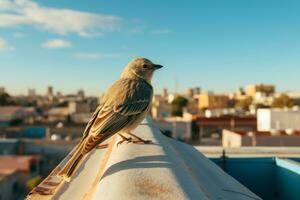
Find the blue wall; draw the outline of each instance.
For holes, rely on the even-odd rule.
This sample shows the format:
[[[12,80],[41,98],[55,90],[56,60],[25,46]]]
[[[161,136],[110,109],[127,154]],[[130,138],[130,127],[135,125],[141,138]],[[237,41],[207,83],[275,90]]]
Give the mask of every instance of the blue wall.
[[[42,139],[40,138],[45,138],[47,133],[47,129],[44,127],[27,127],[25,128],[24,128],[22,137],[29,138],[37,138]]]
[[[296,166],[299,170],[299,175],[297,172],[287,169],[285,165],[279,166],[278,165],[275,158],[212,158],[211,160],[218,164],[221,168],[240,182],[256,194],[262,198],[266,200],[300,200],[300,166]],[[294,160],[300,161],[300,159],[294,158]]]
[[[279,190],[280,199],[295,199],[300,200],[300,164],[298,163],[294,163],[287,160],[280,159],[276,159],[276,175],[277,181],[276,179],[277,186],[277,190]]]

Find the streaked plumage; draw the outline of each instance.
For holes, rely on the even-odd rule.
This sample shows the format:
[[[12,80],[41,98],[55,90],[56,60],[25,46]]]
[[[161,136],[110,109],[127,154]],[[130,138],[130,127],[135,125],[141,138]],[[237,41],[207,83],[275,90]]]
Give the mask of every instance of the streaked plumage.
[[[94,113],[85,130],[82,138],[73,156],[63,169],[58,174],[68,180],[69,180],[80,161],[86,153],[90,152],[94,147],[113,135],[119,132],[129,132],[137,127],[144,118],[150,108],[153,92],[152,86],[150,84],[153,72],[162,66],[156,65],[147,59],[139,58],[130,62],[125,68],[120,79],[115,82],[106,92],[100,104]]]

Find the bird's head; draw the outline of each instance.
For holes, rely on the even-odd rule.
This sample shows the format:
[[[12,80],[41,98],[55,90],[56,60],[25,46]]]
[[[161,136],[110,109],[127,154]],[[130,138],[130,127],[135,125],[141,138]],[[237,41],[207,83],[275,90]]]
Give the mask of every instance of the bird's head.
[[[136,77],[141,78],[149,82],[150,84],[154,71],[163,67],[162,65],[155,64],[153,63],[149,60],[145,58],[136,58],[127,64],[121,76],[123,78],[129,78]]]

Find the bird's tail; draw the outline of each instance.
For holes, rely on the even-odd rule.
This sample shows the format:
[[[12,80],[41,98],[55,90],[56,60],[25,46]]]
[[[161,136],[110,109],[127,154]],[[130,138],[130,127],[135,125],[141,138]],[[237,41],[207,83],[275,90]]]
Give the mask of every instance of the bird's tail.
[[[62,177],[65,181],[69,182],[71,178],[72,174],[73,175],[84,155],[83,151],[82,153],[83,143],[80,143],[75,152],[70,159],[65,165],[58,173],[58,176]]]

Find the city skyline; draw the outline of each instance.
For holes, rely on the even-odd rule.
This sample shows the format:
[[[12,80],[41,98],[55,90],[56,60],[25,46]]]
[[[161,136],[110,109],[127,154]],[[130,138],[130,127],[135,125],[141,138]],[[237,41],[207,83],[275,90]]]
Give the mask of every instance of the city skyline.
[[[35,88],[37,93],[43,94],[50,85],[64,93],[74,93],[83,88],[87,95],[99,95],[118,78],[123,68],[129,60],[140,55],[164,65],[164,69],[158,72],[153,81],[154,87],[157,93],[164,88],[174,91],[177,84],[177,92],[183,92],[186,88],[199,86],[204,89],[219,92],[232,92],[243,86],[254,83],[263,83],[277,85],[277,91],[300,91],[298,75],[300,71],[299,49],[300,15],[298,11],[300,7],[300,2],[291,0],[284,3],[277,1],[242,1],[232,0],[224,2],[190,1],[191,2],[173,1],[156,2],[150,1],[131,1],[131,5],[122,1],[99,1],[95,2],[79,1],[75,4],[68,0],[63,0],[56,2],[49,0],[41,1],[20,0],[16,1],[4,0],[0,2],[0,86],[4,86],[11,94],[27,94],[28,88]]]
[[[163,95],[167,94],[183,96],[190,96],[192,91],[193,94],[208,94],[232,96],[233,95],[241,95],[242,93],[247,94],[247,92],[253,93],[253,88],[262,86],[265,87],[274,87],[274,94],[285,94],[290,95],[288,94],[296,95],[300,94],[300,91],[293,91],[289,90],[283,91],[278,91],[276,85],[272,85],[261,83],[256,83],[242,86],[234,90],[227,92],[222,92],[213,90],[209,90],[205,88],[202,88],[199,86],[185,88],[181,91],[175,91],[168,88],[163,88],[159,91],[156,90],[154,94],[159,95],[165,96]],[[46,96],[50,93],[54,96],[82,95],[88,97],[100,97],[106,92],[104,91],[98,94],[91,94],[87,93],[84,89],[80,88],[76,88],[70,92],[63,92],[60,88],[56,88],[51,85],[49,85],[41,91],[37,91],[35,87],[28,88],[22,93],[17,94],[0,85],[0,93],[4,92],[10,95],[15,96]]]

